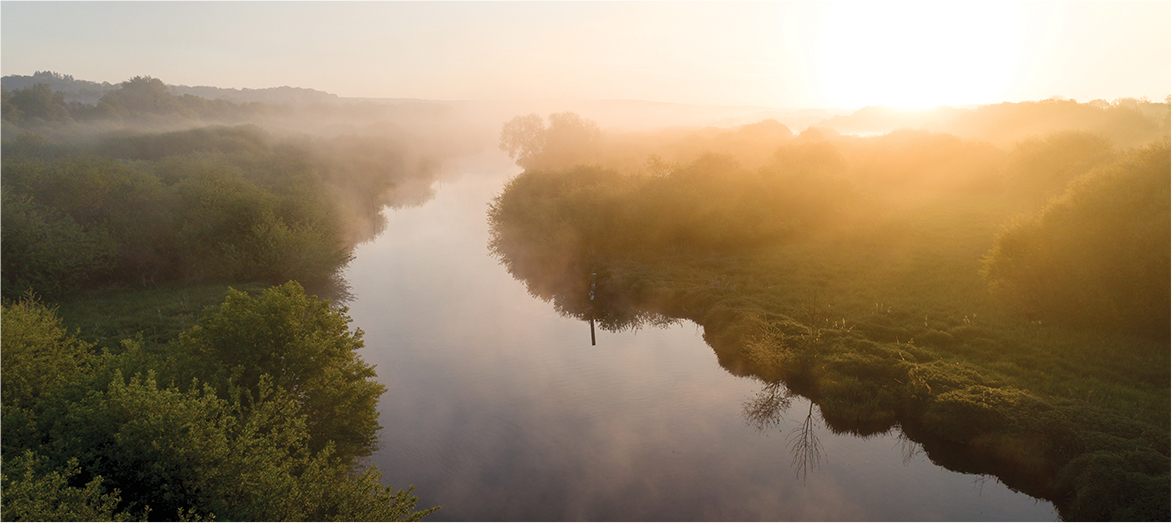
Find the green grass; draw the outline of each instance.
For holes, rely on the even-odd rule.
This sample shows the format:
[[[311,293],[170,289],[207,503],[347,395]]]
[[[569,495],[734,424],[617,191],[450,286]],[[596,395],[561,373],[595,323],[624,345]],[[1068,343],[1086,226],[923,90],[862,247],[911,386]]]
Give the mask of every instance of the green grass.
[[[194,325],[206,307],[215,307],[224,301],[229,286],[221,284],[168,284],[146,289],[111,288],[87,292],[59,303],[57,312],[66,327],[80,339],[94,343],[99,347],[119,351],[121,339],[140,338],[147,346],[165,344]],[[258,283],[231,286],[251,294],[257,294],[268,286]]]

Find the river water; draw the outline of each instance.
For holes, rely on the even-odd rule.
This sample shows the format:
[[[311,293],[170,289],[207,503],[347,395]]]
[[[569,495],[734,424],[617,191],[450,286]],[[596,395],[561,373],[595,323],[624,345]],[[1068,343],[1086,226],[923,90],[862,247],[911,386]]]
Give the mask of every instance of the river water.
[[[379,237],[358,247],[346,275],[355,296],[349,303],[353,326],[363,330],[366,346],[362,355],[388,389],[380,402],[381,446],[370,461],[382,470],[384,482],[399,488],[415,485],[420,508],[442,505],[432,520],[1058,520],[1053,505],[1010,490],[995,478],[951,472],[932,463],[918,446],[895,430],[868,438],[833,434],[805,399],[797,396],[775,425],[762,427],[745,416],[746,405],[762,393],[765,383],[725,372],[694,324],[618,333],[599,331],[592,347],[589,324],[557,315],[552,306],[532,297],[488,254],[487,204],[519,170],[502,155],[488,154],[449,163],[436,187],[436,198],[421,206],[387,211],[388,225]],[[795,456],[794,443],[816,443]]]

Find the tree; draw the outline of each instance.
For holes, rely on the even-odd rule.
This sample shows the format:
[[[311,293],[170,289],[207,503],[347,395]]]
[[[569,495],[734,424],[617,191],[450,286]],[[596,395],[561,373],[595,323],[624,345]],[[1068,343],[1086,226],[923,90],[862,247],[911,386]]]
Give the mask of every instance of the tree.
[[[346,381],[354,375],[373,375],[372,369],[356,358],[350,349],[360,346],[359,333],[349,333],[344,314],[305,296],[294,283],[253,299],[235,292],[219,313],[213,312],[185,338],[237,351],[236,356],[212,349],[199,354],[243,362],[255,361],[260,368],[233,366],[225,374],[223,360],[199,369],[199,361],[183,360],[194,375],[211,368],[210,378],[181,381],[172,373],[170,385],[162,386],[153,367],[166,368],[130,343],[123,354],[91,355],[89,346],[70,337],[50,310],[30,300],[4,306],[0,313],[2,346],[3,500],[3,519],[62,520],[116,520],[144,517],[168,520],[364,520],[377,521],[418,520],[436,509],[415,511],[416,496],[381,485],[378,470],[356,466],[354,456],[363,454],[353,439],[346,439],[346,427],[365,429],[364,436],[377,427],[374,403],[383,386],[362,379]],[[146,370],[124,378],[122,369],[145,362]],[[244,335],[245,322],[253,322],[260,334]],[[233,346],[218,335],[239,337]],[[278,345],[292,350],[268,352]],[[321,434],[333,436],[317,444]],[[306,368],[320,362],[321,370]]]
[[[597,163],[596,158],[600,150],[602,135],[597,123],[571,112],[554,113],[549,116],[549,126],[546,131],[545,146],[542,152],[542,160],[549,168],[570,167],[582,164]]]
[[[558,169],[593,163],[601,147],[601,131],[596,123],[571,112],[550,114],[548,128],[539,115],[535,114],[515,117],[502,127],[500,149],[507,152],[519,165],[527,170],[542,169]]]
[[[98,477],[81,487],[70,486],[68,482],[79,474],[77,459],[70,460],[64,468],[45,470],[43,458],[29,450],[13,458],[5,458],[4,473],[0,473],[4,521],[131,521],[131,514],[115,512],[120,500],[117,491],[107,494],[102,487],[102,478]]]
[[[518,165],[527,168],[527,164],[545,149],[546,133],[545,124],[540,116],[535,114],[515,117],[503,125],[499,147],[508,153],[511,159],[515,159]]]
[[[57,297],[70,293],[113,266],[117,250],[106,231],[100,227],[82,227],[73,218],[53,208],[39,205],[26,195],[13,194],[5,188],[0,190],[0,248],[2,252],[0,275],[2,292],[5,298],[14,298],[28,291],[47,297]]]
[[[1060,194],[1071,180],[1089,171],[1097,165],[1110,162],[1116,155],[1111,141],[1099,135],[1082,131],[1063,131],[1050,134],[1044,137],[1024,140],[1016,145],[1010,155],[1007,167],[1008,185],[1018,196],[1040,200]]]
[[[1073,181],[1065,193],[1034,214],[1018,218],[1004,228],[984,262],[984,271],[992,288],[1031,315],[1073,325],[1145,331],[1167,336],[1169,311],[1170,217],[1169,142],[1165,139],[1127,153],[1116,162],[1097,169]]]
[[[71,121],[64,100],[64,93],[52,91],[48,84],[38,83],[31,87],[14,91],[5,100],[5,118],[15,121],[33,121],[46,122]]]
[[[2,117],[3,120],[14,122],[19,121],[23,115],[20,111],[12,102],[12,91],[0,87],[0,95],[2,95]]]
[[[316,450],[310,448],[308,422],[294,395],[275,386],[268,375],[259,380],[253,394],[232,386],[229,399],[222,398],[210,384],[197,385],[188,390],[160,386],[151,374],[125,379],[117,370],[109,383],[54,413],[45,448],[57,460],[70,457],[64,468],[80,463],[79,481],[88,486],[98,478],[121,497],[120,510],[134,512],[146,509],[158,519],[219,519],[253,521],[397,520],[418,519],[431,511],[413,512],[415,497],[380,485],[376,471],[354,474],[354,464],[337,456],[332,445]]]
[[[229,381],[257,395],[264,375],[271,378],[273,386],[287,392],[298,404],[297,414],[306,416],[309,447],[318,452],[332,442],[336,458],[348,462],[371,453],[377,441],[377,400],[386,388],[374,380],[374,368],[363,361],[356,351],[363,346],[361,330],[349,331],[345,308],[333,309],[327,302],[306,295],[297,282],[267,289],[259,298],[232,289],[218,310],[207,313],[195,328],[181,336],[177,343],[181,350],[206,363],[197,376],[220,385],[222,393]]]
[[[109,92],[100,99],[99,104],[105,103],[113,108],[116,113],[122,116],[140,117],[144,115],[164,115],[180,113],[189,113],[178,102],[178,98],[172,94],[165,84],[159,79],[147,76],[136,76],[122,83],[119,90]],[[194,114],[183,114],[188,117]]]

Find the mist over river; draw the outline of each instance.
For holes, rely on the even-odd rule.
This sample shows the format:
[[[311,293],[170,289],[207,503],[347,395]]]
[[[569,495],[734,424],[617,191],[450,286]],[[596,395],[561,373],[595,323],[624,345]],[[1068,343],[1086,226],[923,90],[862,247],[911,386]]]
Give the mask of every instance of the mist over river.
[[[689,322],[667,328],[615,333],[600,330],[592,347],[589,324],[560,316],[551,305],[534,298],[488,252],[487,204],[520,169],[496,152],[449,162],[431,200],[421,206],[386,210],[388,225],[379,237],[358,247],[345,275],[356,297],[348,303],[354,326],[365,332],[364,360],[376,366],[379,380],[389,388],[380,402],[382,448],[371,457],[387,483],[399,488],[415,485],[421,508],[443,506],[430,520],[1057,520],[1053,505],[1010,490],[993,477],[957,473],[932,464],[918,444],[902,437],[898,429],[867,438],[833,434],[805,399],[796,396],[776,426],[759,427],[745,415],[746,406],[767,387],[762,381],[734,376],[720,366],[697,325]],[[798,441],[816,442],[813,453],[793,453]]]

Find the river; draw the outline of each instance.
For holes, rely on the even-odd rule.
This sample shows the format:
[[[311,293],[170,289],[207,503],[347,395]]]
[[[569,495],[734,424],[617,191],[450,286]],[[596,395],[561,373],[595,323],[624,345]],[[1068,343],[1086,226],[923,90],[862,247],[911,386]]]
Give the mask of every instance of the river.
[[[550,305],[532,297],[488,254],[487,204],[519,169],[498,153],[448,163],[432,200],[420,206],[387,211],[388,225],[379,237],[358,247],[345,275],[355,296],[349,303],[353,326],[362,329],[366,345],[362,355],[388,389],[380,402],[381,448],[370,460],[383,471],[383,482],[401,488],[414,484],[420,507],[443,506],[430,520],[1058,520],[1054,505],[1008,489],[994,477],[956,473],[933,464],[919,447],[895,430],[869,437],[833,434],[805,399],[797,396],[775,426],[760,426],[745,414],[747,404],[762,394],[765,383],[725,372],[693,323],[616,334],[600,330],[592,347],[589,324],[560,316]],[[803,442],[805,453],[794,454],[795,443]]]

